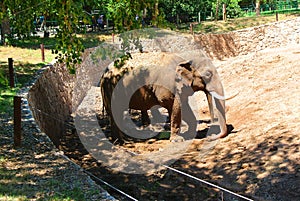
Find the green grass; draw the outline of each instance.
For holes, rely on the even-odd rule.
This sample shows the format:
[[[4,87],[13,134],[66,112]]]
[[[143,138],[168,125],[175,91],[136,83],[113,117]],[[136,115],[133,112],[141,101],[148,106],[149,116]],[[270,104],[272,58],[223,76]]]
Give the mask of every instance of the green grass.
[[[15,47],[23,48],[28,49],[40,49],[40,44],[44,44],[44,47],[47,49],[52,49],[54,48],[57,41],[57,39],[55,37],[43,38],[36,36],[37,37],[24,38],[26,39],[19,40],[15,40],[12,42],[12,46]],[[104,34],[99,35],[98,33],[87,33],[85,34],[80,34],[76,35],[81,39],[81,41],[86,49],[87,48],[98,46],[103,40],[108,39],[106,38],[111,36],[109,35],[102,35]]]
[[[12,108],[13,98],[16,93],[15,92],[29,82],[34,73],[46,64],[52,62],[55,58],[56,55],[52,53],[51,49],[55,47],[56,41],[55,37],[46,38],[34,37],[29,38],[21,40],[16,40],[12,41],[12,45],[8,47],[0,46],[0,115],[5,114],[12,115]],[[87,34],[78,35],[82,42],[85,48],[88,48],[97,46],[109,37],[111,36],[106,35],[101,35],[94,33]],[[13,89],[9,88],[8,62],[8,58],[13,58],[14,62],[15,76],[15,88]],[[45,50],[45,62],[42,62],[41,50],[40,49],[40,44],[44,44]]]
[[[3,114],[13,115],[12,114],[12,108],[13,102],[13,98],[15,95],[16,94],[14,90],[11,90],[7,88],[5,89],[1,89],[0,94],[1,92],[0,99],[0,115]]]
[[[11,115],[12,113],[13,98],[18,90],[27,83],[28,83],[34,73],[43,66],[44,66],[44,63],[39,63],[33,64],[20,62],[16,62],[14,66],[15,74],[15,78],[14,80],[15,84],[15,88],[10,88],[9,83],[8,68],[8,64],[4,62],[0,62],[0,111],[0,115],[2,114],[6,114]]]
[[[31,169],[34,169],[34,167],[26,167],[14,168],[11,164],[15,163],[14,159],[9,159],[2,156],[0,159],[0,200],[23,201],[27,201],[32,200],[33,197],[35,200],[52,201],[80,201],[85,200],[85,195],[90,195],[99,194],[99,192],[94,190],[84,191],[80,188],[81,184],[79,183],[74,183],[73,185],[74,187],[70,189],[70,186],[61,181],[54,178],[45,177],[43,180],[38,181],[36,176],[32,174]]]
[[[194,31],[197,33],[224,33],[237,30],[251,27],[269,23],[274,22],[276,21],[276,17],[274,13],[270,13],[270,14],[257,17],[257,16],[244,17],[233,19],[229,19],[225,22],[226,21],[206,21],[202,22],[194,27]],[[295,18],[300,16],[300,12],[298,10],[298,12],[286,14],[279,14],[279,21]]]
[[[23,195],[24,190],[30,190],[28,187],[24,186],[20,186],[20,182],[21,183],[25,181],[25,179],[15,176],[19,173],[18,172],[17,170],[9,170],[5,168],[5,163],[9,161],[5,158],[1,157],[0,162],[0,200],[5,199],[3,200],[7,200],[16,201],[14,200],[22,201],[29,200]]]
[[[293,9],[277,10],[265,11],[261,12],[261,16],[266,16],[275,15],[276,13],[280,14],[295,15],[299,14],[300,10],[298,7],[298,9],[293,8]],[[254,17],[256,16],[256,12],[250,12],[245,15],[248,17]]]
[[[35,37],[33,38],[14,42],[13,46],[6,47],[0,46],[0,118],[7,118],[13,116],[13,98],[16,94],[16,92],[31,80],[36,71],[43,67],[46,64],[54,60],[55,55],[51,53],[51,47],[53,47],[55,43],[55,38],[49,38],[46,39]],[[34,199],[34,200],[53,201],[80,201],[85,200],[85,195],[92,195],[100,193],[98,192],[84,191],[80,188],[81,184],[76,184],[74,188],[70,189],[61,179],[47,177],[42,180],[42,184],[36,180],[39,175],[33,175],[31,171],[35,167],[28,168],[22,167],[15,169],[13,165],[8,164],[17,163],[24,160],[19,160],[12,156],[6,156],[1,153],[0,160],[0,200],[11,201],[28,201]],[[14,62],[15,78],[15,88],[9,88],[8,65],[8,58],[13,58]],[[90,36],[80,36],[86,47],[93,47],[102,41],[98,37],[89,35]],[[45,62],[42,63],[40,45],[42,42],[45,46]],[[4,140],[6,135],[10,136],[6,130],[1,127],[0,134]],[[2,149],[6,149],[6,147],[2,147]]]

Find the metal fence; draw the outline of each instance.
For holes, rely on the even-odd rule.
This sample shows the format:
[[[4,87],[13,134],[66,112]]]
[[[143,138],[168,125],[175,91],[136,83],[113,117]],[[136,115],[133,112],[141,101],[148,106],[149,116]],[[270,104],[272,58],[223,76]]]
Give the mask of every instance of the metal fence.
[[[260,7],[261,14],[271,14],[275,12],[275,11],[279,12],[283,12],[288,13],[286,12],[300,11],[300,0],[278,0],[271,3],[261,4]],[[256,10],[255,5],[256,4],[250,4],[252,5],[241,7],[241,8],[246,14],[247,15],[254,15]]]

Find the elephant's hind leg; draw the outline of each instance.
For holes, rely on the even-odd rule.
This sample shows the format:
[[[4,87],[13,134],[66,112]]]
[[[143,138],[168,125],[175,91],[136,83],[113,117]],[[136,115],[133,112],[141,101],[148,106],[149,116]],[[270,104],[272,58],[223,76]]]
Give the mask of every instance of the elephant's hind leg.
[[[147,110],[142,110],[141,113],[141,117],[142,125],[144,126],[148,126],[150,124],[150,120]]]

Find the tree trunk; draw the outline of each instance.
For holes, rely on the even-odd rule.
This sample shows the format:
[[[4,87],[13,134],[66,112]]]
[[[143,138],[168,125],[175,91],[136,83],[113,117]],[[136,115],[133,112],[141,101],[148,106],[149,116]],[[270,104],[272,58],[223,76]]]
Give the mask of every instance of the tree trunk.
[[[0,32],[1,40],[0,42],[5,45],[6,45],[5,42],[6,35],[9,35],[11,33],[10,28],[9,18],[6,16],[7,10],[7,8],[3,2],[2,3],[1,1],[0,6],[1,11],[4,15],[1,22],[0,27]]]
[[[6,43],[6,36],[10,34],[11,34],[9,19],[8,18],[4,18],[1,23],[1,41],[4,45],[8,45]]]
[[[260,0],[256,0],[256,16],[260,16]]]
[[[154,10],[154,14],[152,18],[154,25],[156,28],[158,25],[158,21],[157,23],[158,18],[157,18],[159,14],[158,1],[158,0],[155,2]]]
[[[215,17],[215,21],[219,20],[218,19],[218,15],[219,5],[219,0],[217,0],[216,5],[216,10]]]
[[[226,4],[223,4],[223,21],[227,21],[227,15],[226,8]]]

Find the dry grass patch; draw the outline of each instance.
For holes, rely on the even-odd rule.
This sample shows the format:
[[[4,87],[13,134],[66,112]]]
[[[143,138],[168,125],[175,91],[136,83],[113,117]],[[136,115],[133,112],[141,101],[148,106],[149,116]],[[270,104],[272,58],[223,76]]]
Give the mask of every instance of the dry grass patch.
[[[229,19],[225,22],[226,21],[205,21],[195,27],[195,32],[204,33],[223,33],[250,27],[257,26],[269,23],[276,22],[276,18],[275,14],[270,16],[250,17],[245,17],[233,19]],[[277,15],[279,16],[278,20],[280,21],[285,20],[292,19],[300,16],[300,14],[281,14]]]

